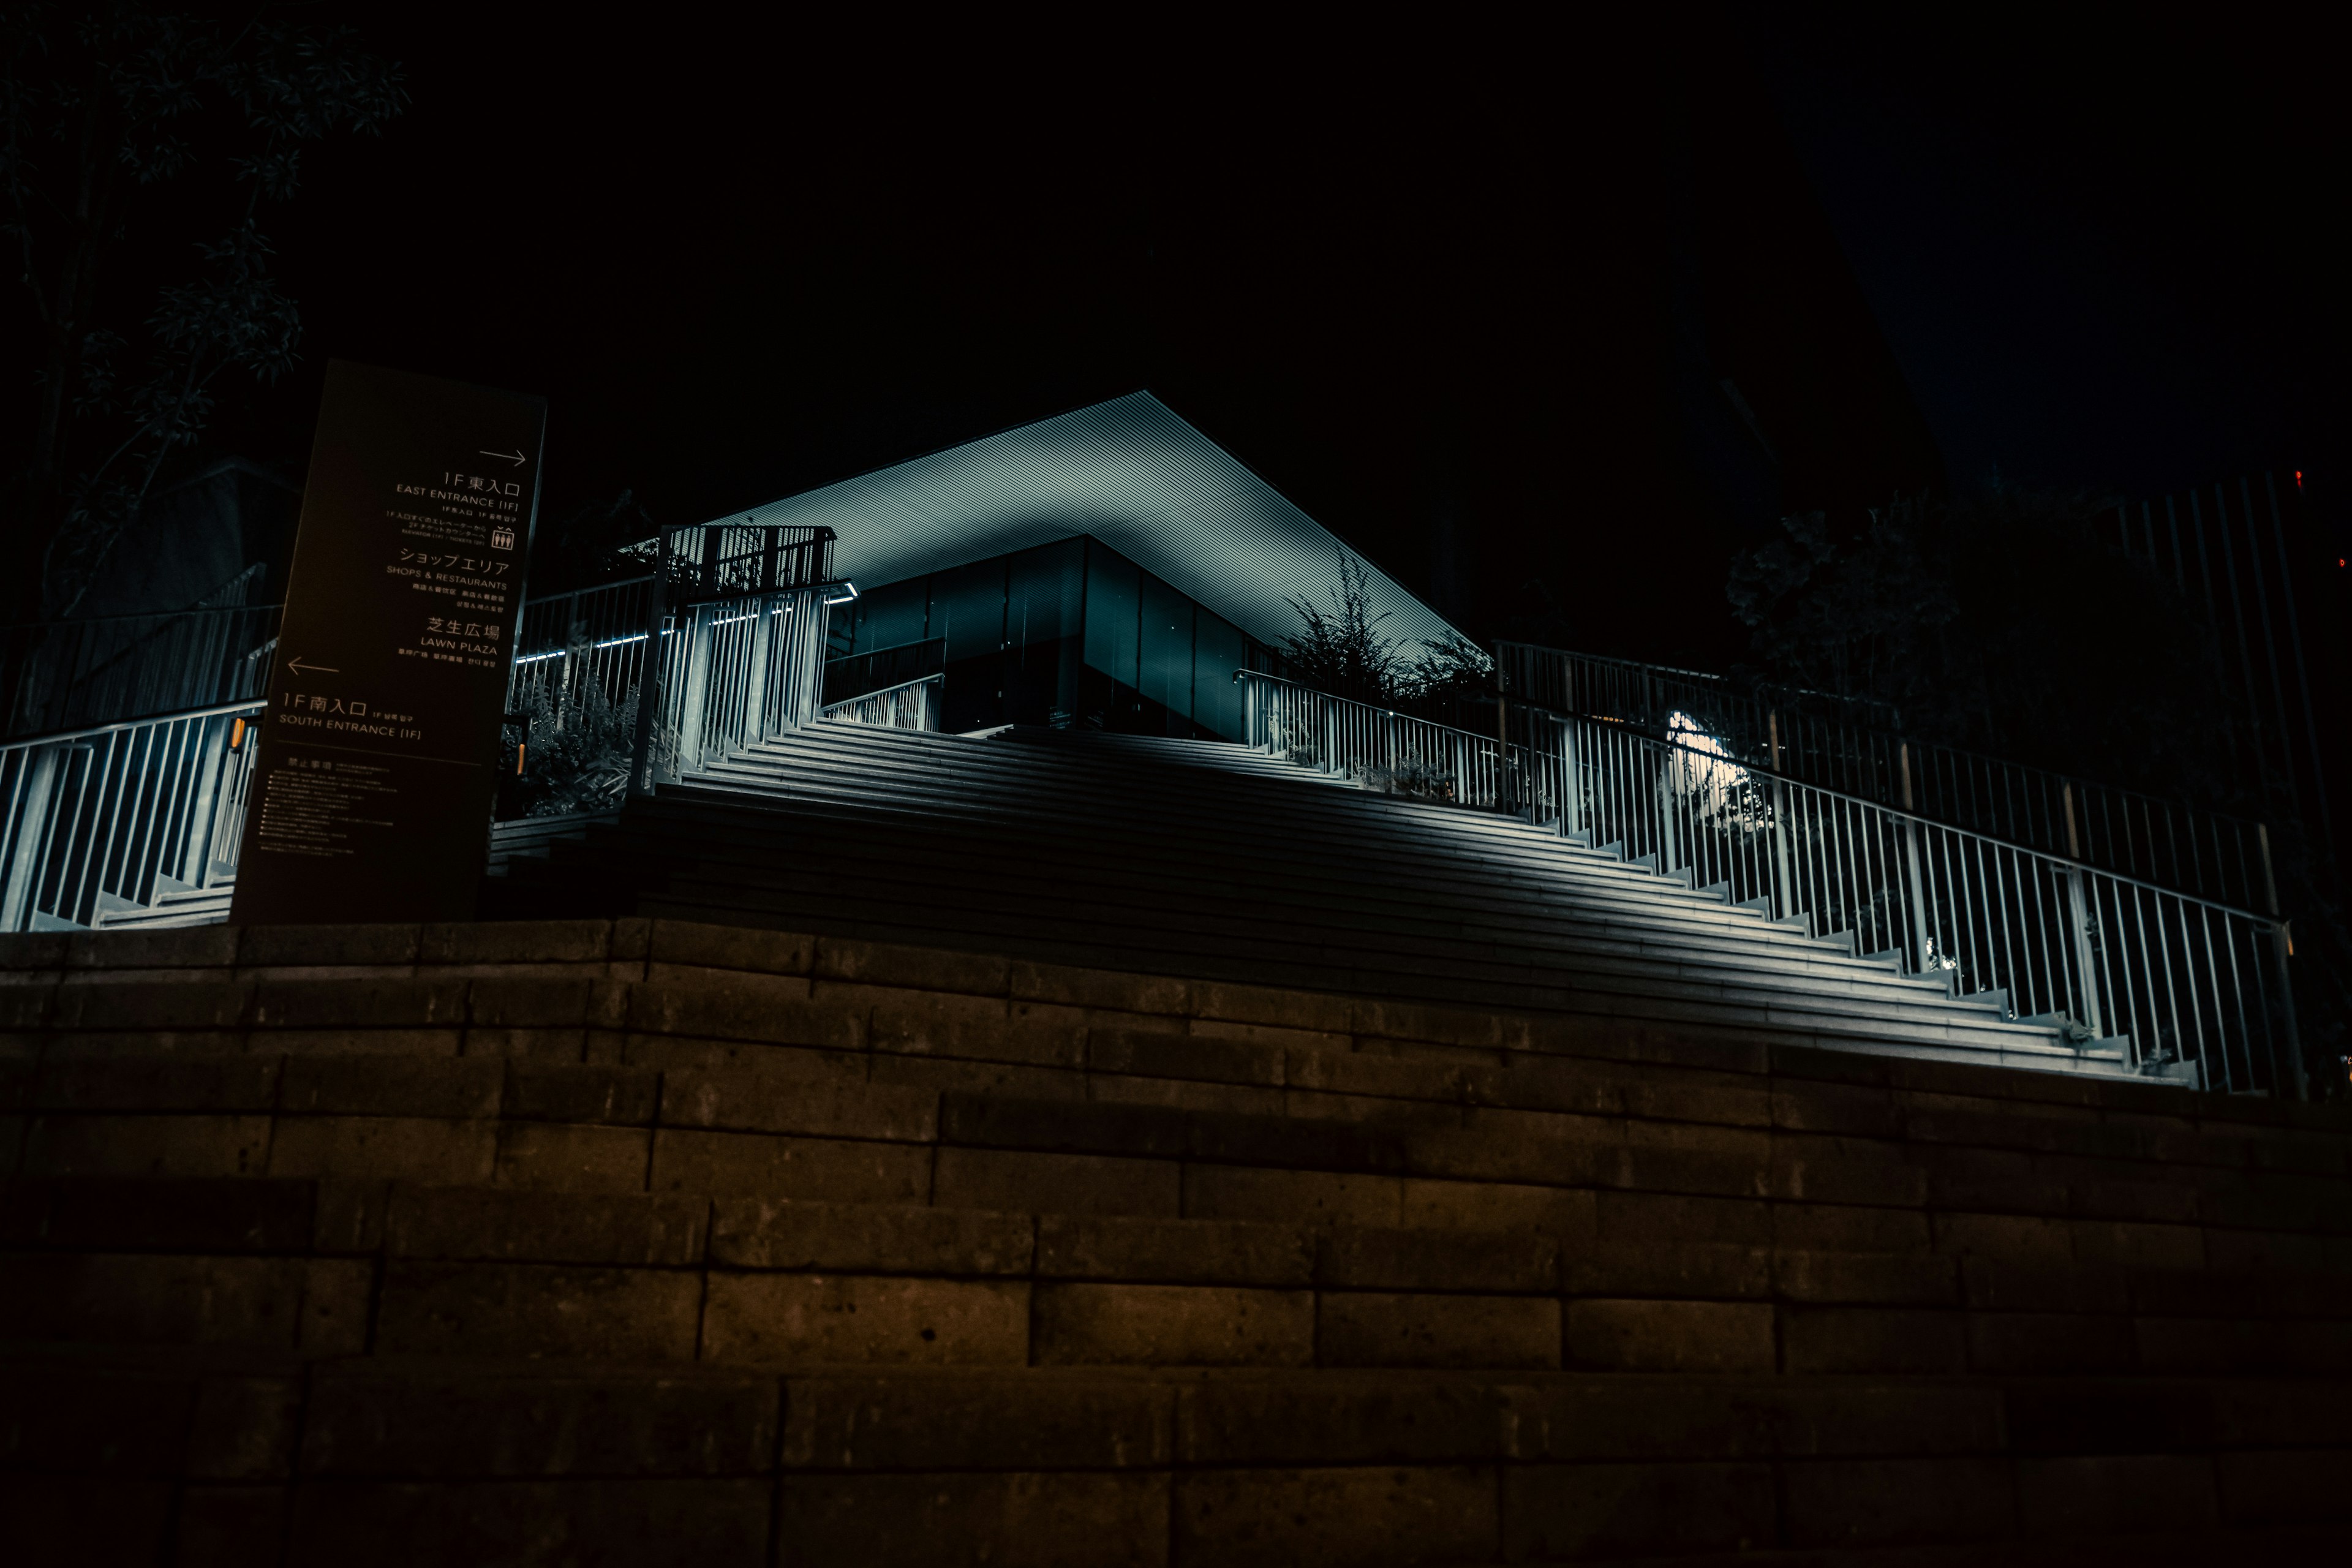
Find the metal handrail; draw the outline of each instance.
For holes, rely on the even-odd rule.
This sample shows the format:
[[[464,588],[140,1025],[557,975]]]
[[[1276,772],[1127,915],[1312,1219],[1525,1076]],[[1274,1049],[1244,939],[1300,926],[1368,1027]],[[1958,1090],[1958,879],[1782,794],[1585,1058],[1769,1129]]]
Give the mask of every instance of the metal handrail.
[[[109,722],[164,714],[260,695],[282,605],[239,605],[160,613],[19,624],[0,629],[0,737],[28,738]]]
[[[1817,935],[2073,1036],[2113,1037],[2128,1063],[2186,1064],[2210,1088],[2305,1093],[2281,921],[2206,891],[2183,891],[2149,877],[1799,775],[1688,726],[1651,734],[1616,717],[1510,702],[1502,735],[1488,736],[1330,696],[1245,668],[1247,744],[1391,790],[1515,815]],[[616,702],[641,689],[631,782],[636,790],[823,716],[927,730],[936,724],[942,678],[929,674],[831,706],[820,701],[828,607],[855,590],[814,573],[828,561],[830,537],[761,539],[757,552],[688,530],[696,556],[679,572],[665,553],[654,576],[553,596],[523,643],[511,690],[583,691],[593,681]],[[0,743],[0,930],[84,925],[173,887],[205,888],[232,871],[257,742],[249,721],[265,705],[259,694],[146,718],[118,718]],[[722,581],[730,572],[764,585],[727,596],[666,604],[673,580]]]
[[[845,692],[826,704],[848,700],[854,696],[944,673],[946,637],[935,637],[829,658],[824,661],[824,682],[828,692]],[[862,684],[879,680],[881,685]],[[863,689],[847,690],[863,685]]]
[[[167,888],[203,889],[233,872],[259,735],[254,721],[267,705],[258,698],[165,716],[111,723],[0,745],[0,931],[89,926],[108,910],[149,905]]]
[[[663,531],[645,620],[645,654],[627,790],[635,796],[695,768],[811,721],[820,709],[830,606],[856,595],[854,585],[829,576],[835,535],[830,528],[766,528],[723,524]]]
[[[509,679],[508,711],[524,718],[541,740],[585,713],[604,726],[635,709],[633,781],[665,775],[809,721],[817,713],[829,604],[855,590],[830,578],[831,530],[718,526],[667,531],[653,574],[531,600],[523,608]],[[86,926],[113,910],[150,904],[162,889],[207,887],[234,869],[258,733],[249,721],[263,710],[268,640],[255,635],[230,638],[239,689],[230,700],[183,700],[166,713],[110,712],[105,719],[0,742],[0,931]],[[210,626],[272,628],[282,606],[266,605],[67,625],[71,635],[44,642],[58,627],[26,627],[21,653],[90,647],[81,626],[110,623],[134,635],[105,644],[110,655],[155,643],[216,650]],[[129,687],[47,675],[21,657],[10,674],[35,671],[27,689],[68,691],[79,700],[116,700]],[[200,691],[217,661],[194,660],[181,674]],[[89,662],[50,661],[68,675]],[[928,699],[917,706],[926,722],[938,706]],[[636,699],[650,679],[653,700]]]
[[[940,698],[943,690],[944,675],[934,673],[861,694],[823,707],[818,717],[833,721],[927,732],[938,730]]]
[[[506,710],[560,731],[592,693],[613,710],[629,709],[645,667],[646,610],[653,598],[655,578],[650,574],[528,600],[518,624]]]
[[[814,586],[831,581],[835,531],[827,527],[761,525],[748,521],[741,523],[715,523],[665,530],[660,535],[656,573],[672,603],[684,607],[709,600]]]
[[[2268,919],[2261,911],[2172,888],[1991,833],[1963,828],[1971,837],[2006,851],[2032,855],[2055,865],[2096,874],[2112,880],[2251,919]],[[1811,794],[1882,814],[1895,820],[1924,828],[1943,828],[1954,826],[1932,816],[1773,771],[1766,765],[1734,759],[1733,763],[1741,773],[1772,782],[1801,786]],[[1725,754],[1690,742],[1643,734],[1643,738],[1651,743],[1717,763],[1727,760]],[[1529,704],[1531,710],[1545,719],[1574,720],[1595,724],[1618,725],[1622,721],[1590,714],[1561,714]]]
[[[1510,651],[1509,657],[1556,655],[1588,665],[1605,667],[1636,675],[1675,681],[1720,691],[1738,700],[1749,689],[1783,707],[1840,710],[1851,715],[1868,715],[1863,721],[1866,726],[1900,730],[1899,709],[1882,700],[1845,696],[1807,688],[1764,682],[1746,689],[1722,674],[1605,656],[1554,649],[1545,646],[1504,640],[1495,646]],[[1513,683],[1515,689],[1524,689],[1524,679]]]
[[[1850,951],[2082,1039],[2112,1039],[2127,1064],[2153,1068],[2186,1063],[2207,1087],[2274,1093],[2307,1093],[2287,977],[2284,926],[2264,915],[1744,763],[1706,739],[1661,740],[1622,722],[1528,708],[1519,717],[1526,743],[1486,736],[1333,697],[1246,669],[1246,744],[1321,769],[1473,807],[1507,812],[1775,920],[1801,921],[1813,937],[1843,938]]]
[[[159,723],[257,713],[267,703],[266,698],[257,697],[178,711],[168,715],[123,720],[74,730],[0,741],[0,754],[34,748],[84,741],[99,736],[150,727]]]
[[[1892,723],[1865,723],[1821,713],[1822,695],[1771,686],[1742,690],[1726,678],[1505,641],[1496,647],[1510,702],[1628,720],[1665,732],[1680,713],[1749,766],[1916,812],[1931,821],[2005,837],[2114,873],[2136,876],[2169,889],[2276,911],[2268,828],[2260,822],[1902,734]]]

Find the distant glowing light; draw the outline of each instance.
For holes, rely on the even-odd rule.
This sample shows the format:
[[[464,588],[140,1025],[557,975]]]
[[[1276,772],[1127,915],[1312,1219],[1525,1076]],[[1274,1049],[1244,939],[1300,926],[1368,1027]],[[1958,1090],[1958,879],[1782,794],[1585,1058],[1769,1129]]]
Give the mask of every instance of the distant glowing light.
[[[1748,777],[1747,771],[1730,760],[1721,741],[1706,732],[1693,717],[1678,710],[1668,716],[1667,739],[1678,748],[1675,762],[1684,793],[1698,797],[1702,809],[1720,812],[1731,806]]]

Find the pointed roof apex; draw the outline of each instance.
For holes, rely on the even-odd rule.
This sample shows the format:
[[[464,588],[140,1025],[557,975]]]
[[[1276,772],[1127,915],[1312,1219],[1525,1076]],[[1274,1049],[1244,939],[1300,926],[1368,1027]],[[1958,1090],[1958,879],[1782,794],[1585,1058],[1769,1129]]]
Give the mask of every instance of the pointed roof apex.
[[[1338,590],[1340,561],[1355,552],[1148,392],[1139,391],[714,521],[832,527],[837,535],[835,571],[869,588],[1083,534],[1094,536],[1258,640],[1274,646],[1300,629],[1290,595],[1321,605]],[[1370,612],[1389,616],[1381,631],[1409,647],[1455,629],[1378,568],[1355,555],[1365,569]]]

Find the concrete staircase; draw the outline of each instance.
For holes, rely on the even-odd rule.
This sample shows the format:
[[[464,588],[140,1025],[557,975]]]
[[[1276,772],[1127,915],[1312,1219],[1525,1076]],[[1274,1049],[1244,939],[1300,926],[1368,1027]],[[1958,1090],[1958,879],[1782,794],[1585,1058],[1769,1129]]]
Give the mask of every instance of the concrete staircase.
[[[171,929],[220,923],[227,921],[234,892],[234,877],[230,875],[204,889],[177,888],[159,892],[152,905],[126,904],[100,910],[95,919],[94,930]]]
[[[1822,1048],[1626,1011],[1457,1005],[634,917],[472,925],[56,933],[0,939],[0,1551],[10,1563],[1477,1563],[1543,1561],[1889,1564],[2332,1561],[2352,1522],[2352,1119],[2338,1109],[2221,1098],[2142,1082]],[[1626,878],[1626,921],[1653,905],[1730,920]],[[1796,946],[1825,973],[1863,985],[1860,965]]]
[[[1949,999],[1939,984],[1901,974],[1892,959],[1857,957],[1843,933],[1823,938],[1507,817],[1375,795],[1235,746],[1025,729],[959,738],[822,722],[694,774],[541,858],[513,857],[485,893],[488,914],[643,913],[1003,953],[1056,963],[1376,996],[1651,1021],[1743,1040],[1812,1044],[2101,1075],[2123,1071],[2116,1046],[2073,1047],[2053,1027],[2006,1019],[2001,997]]]

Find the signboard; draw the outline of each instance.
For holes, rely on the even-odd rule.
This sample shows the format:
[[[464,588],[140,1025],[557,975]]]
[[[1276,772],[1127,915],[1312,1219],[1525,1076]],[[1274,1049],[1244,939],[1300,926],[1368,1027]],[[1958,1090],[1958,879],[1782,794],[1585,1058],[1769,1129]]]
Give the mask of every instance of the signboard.
[[[500,726],[537,500],[545,413],[543,399],[337,361],[329,369],[247,802],[231,919],[239,923],[403,921],[470,919],[483,865],[498,773]]]

